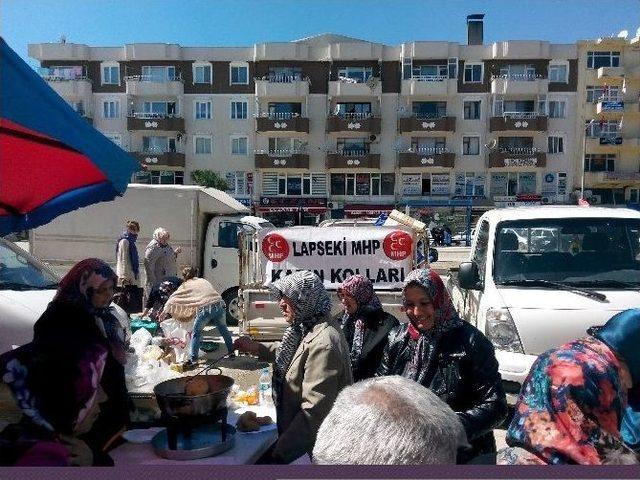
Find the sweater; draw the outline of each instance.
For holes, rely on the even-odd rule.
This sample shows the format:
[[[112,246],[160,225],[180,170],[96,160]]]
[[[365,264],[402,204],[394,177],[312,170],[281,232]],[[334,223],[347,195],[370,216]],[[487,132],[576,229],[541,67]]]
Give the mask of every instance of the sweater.
[[[164,311],[179,319],[189,319],[197,314],[199,309],[220,302],[222,299],[221,295],[214,289],[210,282],[202,278],[194,278],[184,282],[169,298],[165,304]]]

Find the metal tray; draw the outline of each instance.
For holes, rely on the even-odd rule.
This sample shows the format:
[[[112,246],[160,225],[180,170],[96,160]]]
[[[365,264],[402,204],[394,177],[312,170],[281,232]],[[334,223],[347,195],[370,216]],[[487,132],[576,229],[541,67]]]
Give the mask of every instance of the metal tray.
[[[151,442],[155,453],[161,457],[172,460],[191,460],[205,458],[217,455],[229,450],[235,445],[235,437],[236,429],[232,426],[227,424],[226,429],[226,440],[222,443],[220,424],[206,424],[197,427],[193,430],[189,439],[184,438],[181,434],[178,438],[178,449],[172,450],[168,448],[167,430],[163,429],[154,436]]]

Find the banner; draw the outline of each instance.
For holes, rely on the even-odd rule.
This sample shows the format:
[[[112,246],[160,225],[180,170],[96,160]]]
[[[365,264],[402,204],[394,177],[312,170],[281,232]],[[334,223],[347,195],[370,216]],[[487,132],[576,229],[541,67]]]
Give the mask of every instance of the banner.
[[[288,228],[260,231],[259,238],[261,266],[264,273],[264,286],[268,285],[280,277],[299,270],[309,270],[315,272],[322,280],[326,288],[335,289],[351,275],[360,274],[369,278],[375,285],[377,289],[386,289],[401,288],[405,277],[412,270],[415,248],[413,235],[400,227],[336,227],[326,228],[310,227],[308,228]]]

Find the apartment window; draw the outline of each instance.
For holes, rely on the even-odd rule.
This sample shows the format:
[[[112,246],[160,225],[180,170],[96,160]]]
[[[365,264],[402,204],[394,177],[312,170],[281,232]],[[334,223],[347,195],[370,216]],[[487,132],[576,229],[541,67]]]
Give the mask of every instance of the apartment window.
[[[176,142],[175,138],[169,138],[165,136],[143,136],[143,152],[148,153],[153,153],[158,154],[170,152],[176,152]]]
[[[477,136],[463,136],[463,155],[479,155],[480,151],[479,144],[480,146],[480,138]]]
[[[596,51],[588,51],[587,54],[587,68],[592,69],[597,69],[603,67],[618,67],[620,64],[620,51],[604,51],[600,52]]]
[[[457,79],[458,75],[458,58],[449,58],[448,61],[448,75],[450,79]]]
[[[481,101],[464,101],[464,120],[476,120],[480,119],[481,113]]]
[[[102,84],[120,85],[119,65],[102,65]]]
[[[353,67],[343,67],[338,69],[338,79],[355,83],[365,83],[372,75],[372,67],[361,67],[355,66]]]
[[[345,117],[365,118],[371,116],[372,109],[371,108],[371,103],[356,103],[350,102],[348,103],[337,103],[335,108],[334,115]]]
[[[584,169],[587,172],[615,172],[615,164],[616,154],[585,154]]]
[[[202,101],[195,101],[195,119],[211,119],[212,107],[212,103],[209,101],[200,102]]]
[[[412,114],[419,119],[441,118],[446,117],[447,111],[447,106],[446,102],[412,102]]]
[[[244,136],[240,137],[231,137],[231,155],[247,155],[248,151],[248,138]]]
[[[448,74],[447,65],[414,65],[412,68],[412,77],[425,80],[438,80],[442,79],[447,78]]]
[[[568,66],[565,64],[551,64],[549,67],[549,82],[560,83],[568,83]]]
[[[241,84],[245,85],[249,83],[248,80],[248,65],[245,64],[241,65],[233,65],[233,63],[230,67],[230,84],[232,85],[237,84]]]
[[[290,83],[302,80],[302,69],[299,67],[293,67],[281,66],[279,67],[269,67],[268,74],[268,78],[269,82],[276,83]]]
[[[212,141],[211,137],[205,136],[195,136],[195,154],[199,155],[210,154],[212,153]]]
[[[226,173],[225,178],[227,182],[227,193],[234,195],[252,195],[253,191],[253,172],[246,172],[238,171],[236,172],[230,172]],[[275,174],[276,182],[277,185],[277,174]],[[273,174],[265,174],[268,176]],[[265,185],[264,181],[262,185]]]
[[[499,151],[506,153],[520,154],[521,153],[533,153],[533,137],[498,137],[498,145]]]
[[[550,118],[565,118],[566,114],[566,101],[548,101],[548,113]]]
[[[103,118],[108,118],[110,119],[119,118],[119,101],[103,101]]]
[[[142,66],[142,81],[155,82],[162,83],[171,81],[175,81],[179,79],[178,75],[176,73],[176,66]]]
[[[482,74],[483,66],[480,62],[480,64],[465,64],[464,69],[464,83],[482,83]]]
[[[194,65],[193,70],[193,84],[212,84],[212,68],[210,64],[208,65]]]
[[[143,112],[144,116],[152,117],[156,117],[175,116],[177,113],[176,102],[167,102],[161,101],[155,102],[143,102]]]
[[[559,154],[564,153],[564,144],[563,137],[559,136],[548,136],[548,153],[553,154]]]
[[[268,103],[268,112],[269,118],[278,119],[286,119],[303,115],[302,114],[302,103],[273,102]]]
[[[603,121],[590,123],[586,120],[586,133],[588,137],[596,138],[601,137],[615,137],[620,135],[621,130],[621,126],[620,122],[616,121]]]
[[[612,99],[616,99],[620,98],[619,86],[586,86],[586,101],[589,103],[597,103],[603,98]]]
[[[341,154],[346,155],[353,155],[355,156],[367,154],[369,153],[370,144],[367,138],[337,138],[337,149]]]
[[[231,101],[231,119],[246,119],[247,115],[248,103],[243,101]]]
[[[435,154],[444,153],[446,150],[446,137],[412,137],[411,142],[411,147],[412,151],[419,153],[424,153]]]

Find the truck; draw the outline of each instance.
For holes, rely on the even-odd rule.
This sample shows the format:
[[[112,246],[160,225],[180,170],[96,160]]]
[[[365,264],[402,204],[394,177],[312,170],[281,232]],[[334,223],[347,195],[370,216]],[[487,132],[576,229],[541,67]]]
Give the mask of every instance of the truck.
[[[264,230],[241,236],[240,262],[241,274],[240,300],[241,310],[241,332],[259,340],[271,340],[280,339],[287,325],[275,299],[267,288],[273,281],[296,270],[312,270],[321,278],[332,299],[332,314],[337,314],[341,307],[337,294],[338,286],[352,274],[366,275],[372,282],[385,310],[401,320],[405,317],[401,311],[401,291],[405,276],[413,269],[429,266],[429,257],[437,257],[435,249],[429,249],[428,230],[425,225],[399,212],[392,212],[386,225],[378,226],[364,223],[355,228],[351,226],[330,225],[323,227],[293,227],[271,230]]]
[[[111,264],[115,264],[115,247],[117,238],[121,235],[125,221],[131,219],[140,221],[141,229],[137,244],[142,264],[144,251],[156,228],[163,227],[171,234],[170,243],[174,248],[180,246],[182,250],[177,259],[178,265],[187,264],[198,267],[203,277],[210,281],[221,294],[227,305],[227,323],[237,324],[239,313],[237,294],[239,286],[239,268],[238,233],[273,228],[271,223],[261,218],[249,215],[249,209],[227,194],[219,190],[199,186],[130,184],[123,196],[110,202],[98,203],[60,216],[48,224],[31,231],[29,236],[30,252],[58,270],[65,270],[84,258],[93,257],[101,258]],[[145,283],[144,270],[141,264],[141,286]]]
[[[450,271],[447,285],[459,314],[484,333],[494,346],[508,401],[513,404],[530,369],[537,356],[549,349],[585,335],[589,327],[602,325],[616,313],[640,306],[640,212],[631,209],[572,206],[498,208],[484,213],[478,221],[468,260]]]

